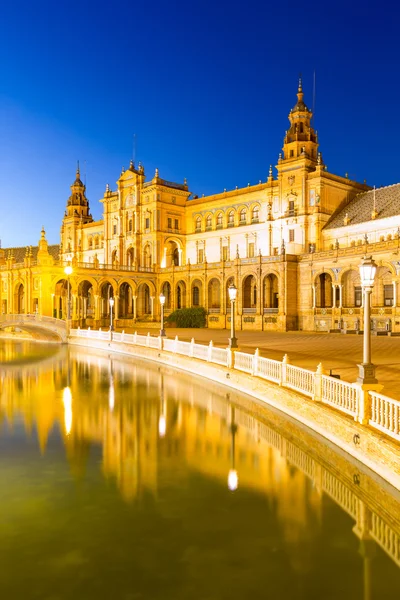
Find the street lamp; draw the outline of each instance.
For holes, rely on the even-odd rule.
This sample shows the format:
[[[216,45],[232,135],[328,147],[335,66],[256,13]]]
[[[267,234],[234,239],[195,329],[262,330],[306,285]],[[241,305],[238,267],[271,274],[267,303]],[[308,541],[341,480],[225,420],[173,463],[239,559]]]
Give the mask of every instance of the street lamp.
[[[159,296],[159,300],[161,307],[161,321],[160,336],[162,337],[166,336],[166,333],[164,327],[164,306],[166,298],[165,297],[163,293],[161,291],[161,294]]]
[[[363,363],[359,365],[359,375],[357,381],[362,384],[374,384],[378,382],[375,376],[375,367],[371,362],[371,305],[371,297],[377,266],[371,256],[364,256],[359,268],[362,288],[364,295],[364,321],[363,344]]]
[[[235,336],[235,322],[234,307],[237,295],[237,289],[233,282],[228,288],[229,298],[231,302],[231,336],[229,340],[229,348],[238,348],[237,342],[237,338]]]
[[[113,331],[113,313],[114,299],[112,296],[109,298],[110,314],[110,331]]]
[[[67,300],[67,320],[69,321],[71,318],[71,305],[70,300],[71,302],[70,293],[70,275],[72,274],[73,270],[72,265],[68,265],[64,268],[64,272],[67,276],[67,295],[68,293]]]

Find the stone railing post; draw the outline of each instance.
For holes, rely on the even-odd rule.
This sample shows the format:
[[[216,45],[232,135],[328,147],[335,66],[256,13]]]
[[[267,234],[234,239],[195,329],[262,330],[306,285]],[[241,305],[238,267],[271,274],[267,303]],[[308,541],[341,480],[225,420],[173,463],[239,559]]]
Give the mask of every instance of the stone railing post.
[[[149,347],[150,345],[150,333],[149,331],[146,337],[146,346]]]
[[[235,352],[233,349],[229,348],[227,348],[227,356],[228,354],[227,363],[227,367],[233,369],[234,367],[234,356]]]
[[[320,364],[319,362],[316,372],[314,376],[314,393],[313,400],[315,401],[319,401],[319,403],[322,399],[323,384],[323,380],[322,375],[324,374],[324,370],[321,362]]]
[[[258,374],[258,364],[259,354],[259,350],[257,347],[253,356],[252,371],[252,375],[255,376]]]
[[[288,355],[286,354],[285,354],[282,361],[281,376],[280,386],[285,386],[287,381],[287,364],[290,364],[289,361]]]
[[[163,336],[158,336],[158,346],[159,350],[163,350]]]
[[[173,353],[176,353],[177,351],[177,343],[179,340],[178,341],[178,336],[175,336],[173,347]]]
[[[194,348],[195,342],[194,338],[192,338],[190,343],[189,352],[189,357],[193,357],[194,352]]]
[[[371,417],[371,407],[372,403],[369,395],[369,391],[374,391],[380,393],[384,386],[381,384],[364,384],[354,383],[353,386],[357,389],[358,399],[358,412],[354,419],[360,423],[360,424],[367,425]]]
[[[212,358],[212,352],[213,344],[212,339],[209,343],[207,357],[207,362],[211,362]]]
[[[135,331],[133,335],[133,344],[135,344],[136,346],[137,342],[137,332]]]

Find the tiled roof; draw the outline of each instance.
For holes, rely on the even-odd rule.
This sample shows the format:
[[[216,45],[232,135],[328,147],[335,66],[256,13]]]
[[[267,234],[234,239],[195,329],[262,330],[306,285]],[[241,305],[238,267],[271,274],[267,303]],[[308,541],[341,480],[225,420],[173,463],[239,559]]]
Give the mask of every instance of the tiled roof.
[[[348,224],[351,225],[367,222],[372,220],[372,213],[374,209],[374,195],[375,197],[375,209],[377,213],[376,220],[390,217],[400,215],[400,183],[358,194],[346,205],[341,205],[337,211],[331,217],[325,226],[325,229],[332,229],[344,226],[344,220],[347,214],[349,220]]]
[[[14,257],[16,263],[21,263],[24,261],[26,254],[26,246],[22,247],[14,247],[2,248],[6,260],[10,250]],[[59,258],[59,250],[60,248],[58,244],[56,245],[49,245],[48,250],[49,254],[56,260],[60,259]],[[38,246],[32,246],[32,256],[33,260],[37,260]]]

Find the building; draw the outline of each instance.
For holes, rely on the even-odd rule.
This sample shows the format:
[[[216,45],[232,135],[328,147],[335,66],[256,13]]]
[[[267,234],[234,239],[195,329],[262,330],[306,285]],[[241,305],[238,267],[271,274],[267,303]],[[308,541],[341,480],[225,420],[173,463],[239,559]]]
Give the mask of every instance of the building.
[[[235,320],[237,329],[276,330],[337,330],[358,331],[363,311],[358,266],[364,253],[372,254],[379,265],[372,298],[373,329],[400,331],[400,312],[397,306],[397,292],[400,270],[400,184],[376,189],[329,172],[320,153],[318,137],[313,127],[311,110],[305,105],[300,80],[295,104],[289,114],[289,128],[285,134],[275,173],[270,166],[268,181],[202,198],[192,195],[185,180],[182,184],[162,180],[157,169],[152,179],[147,180],[142,164],[123,169],[114,191],[107,184],[103,199],[103,219],[94,222],[78,168],[61,226],[60,247],[48,246],[44,231],[37,248],[0,250],[0,294],[2,311],[8,313],[34,312],[66,318],[68,284],[71,291],[73,324],[92,327],[109,326],[109,297],[114,296],[116,325],[125,328],[138,321],[150,322],[159,320],[160,307],[158,297],[162,291],[166,298],[165,313],[184,307],[203,306],[207,310],[208,327],[225,328],[230,326],[230,306],[227,290],[232,281],[239,289]],[[74,269],[68,281],[63,268],[69,262]]]

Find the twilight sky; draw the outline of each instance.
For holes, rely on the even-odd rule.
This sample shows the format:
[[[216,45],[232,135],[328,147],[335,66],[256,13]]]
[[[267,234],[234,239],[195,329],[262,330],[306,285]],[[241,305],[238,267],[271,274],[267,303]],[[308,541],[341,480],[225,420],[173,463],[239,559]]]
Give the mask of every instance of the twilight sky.
[[[340,0],[332,3],[287,1],[250,0],[246,2],[209,0],[141,1],[15,0],[1,4],[0,71],[0,237],[3,247],[36,245],[43,224],[50,243],[57,243],[63,214],[79,158],[82,178],[86,170],[87,194],[94,219],[101,218],[101,198],[107,182],[114,190],[123,165],[127,168],[133,153],[133,137],[136,133],[136,162],[141,161],[149,179],[157,166],[164,179],[180,182],[186,177],[191,191],[200,196],[266,180],[270,162],[275,166],[288,123],[287,116],[296,99],[298,73],[302,72],[306,103],[311,107],[313,74],[316,70],[316,99],[315,126],[319,133],[320,149],[330,171],[378,186],[399,183],[400,136],[399,101],[400,95],[398,21],[400,10],[396,4]]]

